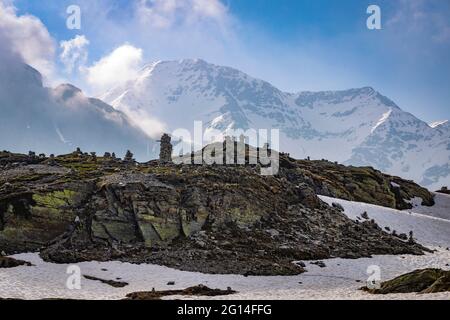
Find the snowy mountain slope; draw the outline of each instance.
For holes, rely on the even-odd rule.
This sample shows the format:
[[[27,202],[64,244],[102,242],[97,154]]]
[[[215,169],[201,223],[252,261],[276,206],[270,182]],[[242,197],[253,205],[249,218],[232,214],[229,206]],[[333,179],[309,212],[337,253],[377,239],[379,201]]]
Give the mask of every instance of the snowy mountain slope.
[[[383,171],[391,172],[401,176],[407,177],[427,186],[433,185],[437,186],[446,184],[450,179],[450,170],[449,166],[450,158],[450,138],[449,131],[444,130],[444,128],[432,128],[412,115],[404,112],[398,109],[393,109],[385,121],[374,130],[371,135],[367,137],[363,143],[353,150],[352,157],[346,162],[357,165],[373,165]]]
[[[86,97],[80,90],[70,85],[61,85],[55,89],[45,88],[42,83],[42,78],[39,72],[28,65],[18,62],[0,64],[0,108],[1,112],[0,125],[0,148],[15,152],[27,152],[31,150],[37,153],[59,154],[72,152],[77,146],[87,152],[95,151],[100,154],[106,151],[116,152],[117,156],[123,156],[128,148],[143,159],[147,159],[147,136],[132,124],[126,115],[99,100]]]
[[[280,149],[298,158],[324,158],[356,165],[370,165],[389,173],[414,180],[433,189],[450,183],[450,125],[444,122],[438,123],[433,127],[401,110],[395,103],[369,87],[340,91],[285,93],[264,81],[253,78],[235,69],[210,64],[202,60],[158,61],[143,68],[137,78],[122,86],[114,88],[102,95],[101,99],[128,115],[149,135],[158,136],[162,131],[171,132],[179,127],[192,131],[194,121],[203,121],[205,130],[214,128],[223,131],[230,129],[263,129],[280,128]]]
[[[312,92],[300,93],[296,99],[295,103],[297,108],[301,108],[302,115],[316,132],[310,135],[305,135],[303,131],[293,138],[300,140],[300,144],[304,146],[305,150],[305,155],[309,155],[315,158],[325,158],[338,161],[343,162],[351,158],[354,148],[360,144],[385,120],[386,116],[390,114],[391,110],[399,108],[394,103],[381,95],[371,88],[368,87],[359,89],[353,89],[345,91],[311,93]]]
[[[99,98],[103,100],[129,115],[139,123],[145,131],[151,134],[155,133],[154,128],[145,126],[142,116],[148,117],[153,121],[159,123],[164,130],[172,130],[176,128],[191,128],[194,121],[204,121],[206,125],[223,130],[229,127],[246,129],[255,126],[252,116],[256,114],[265,119],[270,118],[273,125],[278,126],[283,125],[297,126],[302,124],[300,114],[289,107],[290,97],[264,81],[254,79],[243,73],[232,68],[215,66],[200,60],[184,60],[180,62],[158,62],[147,66],[143,68],[139,77],[122,87],[114,88]]]

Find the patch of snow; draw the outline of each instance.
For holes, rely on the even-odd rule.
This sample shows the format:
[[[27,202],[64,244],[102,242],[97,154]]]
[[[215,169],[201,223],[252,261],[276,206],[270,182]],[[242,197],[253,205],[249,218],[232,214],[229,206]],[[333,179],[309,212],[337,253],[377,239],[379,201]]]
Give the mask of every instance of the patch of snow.
[[[396,188],[400,188],[400,185],[394,182],[391,182],[391,186],[395,187]]]
[[[448,123],[448,120],[441,120],[443,121],[438,121],[430,123],[429,125],[431,128],[435,128],[447,123]]]
[[[412,209],[414,212],[429,216],[436,217],[448,220],[450,220],[450,195],[439,193],[434,193],[435,205],[431,207],[425,206],[420,205]],[[407,210],[410,211],[412,210]]]
[[[56,132],[61,142],[65,144],[69,143],[69,141],[65,139],[65,138],[62,133],[58,127],[55,127]]]
[[[388,119],[392,112],[392,110],[391,108],[388,112],[384,113],[377,123],[376,124],[371,130],[371,134],[372,133],[381,125]]]
[[[356,220],[363,212],[367,212],[370,218],[375,220],[381,228],[389,227],[392,231],[395,230],[399,233],[409,233],[409,231],[413,231],[415,239],[421,244],[428,246],[440,246],[445,248],[450,246],[450,220],[440,218],[415,212],[415,208],[408,211],[403,211],[370,204],[349,201],[322,196],[319,196],[322,200],[331,205],[334,202],[341,204],[345,210],[344,213],[351,219]]]
[[[123,288],[115,288],[97,281],[93,281],[81,278],[81,290],[69,290],[66,286],[66,281],[70,275],[66,274],[69,264],[53,264],[42,261],[36,253],[20,254],[13,257],[31,262],[36,266],[30,267],[20,267],[9,269],[0,269],[0,297],[7,298],[32,299],[60,298],[77,299],[109,300],[122,299],[129,293],[139,291],[181,289],[200,284],[213,288],[225,289],[229,287],[239,292],[233,295],[212,298],[206,297],[167,297],[167,299],[236,299],[240,300],[255,299],[353,299],[450,299],[450,293],[444,293],[425,295],[409,294],[372,295],[359,290],[369,278],[366,272],[369,266],[376,265],[380,267],[382,281],[386,280],[417,269],[431,267],[450,269],[446,265],[450,259],[450,252],[437,247],[436,253],[419,256],[377,256],[355,260],[351,259],[333,259],[325,260],[327,267],[323,268],[310,264],[306,265],[308,272],[297,276],[274,276],[270,277],[230,275],[213,275],[191,272],[185,272],[161,266],[144,264],[139,265],[117,262],[85,262],[76,264],[81,268],[82,274],[113,280],[117,278],[130,284]],[[168,281],[175,281],[175,285],[167,286]]]
[[[410,204],[414,207],[412,208],[422,206],[423,200],[421,197],[415,197],[409,200],[405,200],[405,202]]]

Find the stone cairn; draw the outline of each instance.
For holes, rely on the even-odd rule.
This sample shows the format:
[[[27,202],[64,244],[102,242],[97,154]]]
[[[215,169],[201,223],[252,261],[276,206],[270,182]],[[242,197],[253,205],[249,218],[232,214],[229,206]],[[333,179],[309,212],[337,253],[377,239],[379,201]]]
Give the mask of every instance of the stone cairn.
[[[129,163],[133,163],[135,161],[133,157],[134,157],[133,152],[132,154],[130,150],[127,150],[126,154],[124,158],[124,162]]]
[[[160,152],[159,159],[160,163],[171,163],[172,161],[172,155],[173,147],[171,143],[171,138],[167,133],[163,134],[161,138],[161,139],[157,141],[160,142]]]

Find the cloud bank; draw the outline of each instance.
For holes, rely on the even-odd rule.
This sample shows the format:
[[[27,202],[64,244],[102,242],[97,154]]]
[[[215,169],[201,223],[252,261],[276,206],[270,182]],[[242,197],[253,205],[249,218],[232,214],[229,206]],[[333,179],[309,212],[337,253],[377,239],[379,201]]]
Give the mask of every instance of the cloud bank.
[[[36,17],[29,15],[17,15],[16,8],[9,3],[4,1],[0,1],[0,38],[2,39],[1,46],[5,48],[7,47],[11,54],[15,54],[26,62],[40,71],[45,77],[50,79],[55,76],[54,58],[56,49],[55,42],[42,22]]]
[[[71,40],[61,41],[60,43],[60,47],[62,51],[60,55],[60,59],[66,67],[66,72],[71,73],[75,67],[82,67],[86,64],[88,56],[88,50],[89,40],[83,35],[78,35]]]
[[[218,0],[140,0],[137,5],[136,10],[136,14],[142,23],[160,29],[167,29],[178,25],[194,25],[208,20],[213,21],[221,25],[227,22],[227,11],[225,6]]]
[[[86,77],[88,82],[93,89],[98,92],[104,91],[123,83],[136,77],[143,61],[143,54],[142,50],[131,45],[125,44],[115,49],[108,55],[102,58],[89,67],[85,68]]]
[[[311,17],[319,16],[317,22],[299,18],[295,22],[287,21],[293,17],[288,15],[285,22],[275,6],[273,25],[257,18],[260,14],[269,17],[272,12],[248,13],[252,6],[241,6],[227,0],[154,0],[108,1],[76,0],[82,11],[82,30],[78,34],[60,28],[65,28],[65,16],[57,17],[73,1],[61,0],[55,6],[53,0],[40,0],[40,5],[49,7],[45,12],[36,11],[51,22],[50,27],[55,29],[55,23],[62,23],[54,35],[60,37],[56,42],[38,18],[28,15],[19,15],[11,5],[12,1],[0,0],[0,31],[12,39],[14,51],[47,76],[55,79],[54,64],[65,69],[64,77],[90,94],[99,96],[107,90],[134,75],[142,62],[191,58],[200,58],[216,64],[232,66],[258,78],[265,79],[286,91],[337,89],[371,85],[391,96],[402,106],[431,121],[422,106],[433,101],[442,105],[448,101],[445,85],[448,80],[448,48],[450,41],[449,2],[441,0],[401,0],[395,1],[379,0],[382,8],[383,30],[369,33],[365,27],[366,12],[363,4],[359,16],[353,5],[341,5],[332,13],[341,24],[330,34],[321,32],[331,26],[323,20],[322,12],[311,11]],[[328,17],[329,8],[323,8],[323,14]],[[445,113],[432,117],[445,118]],[[20,30],[13,34],[8,30]],[[271,5],[258,6],[263,9]],[[414,97],[410,94],[413,87]],[[27,5],[31,9],[37,6]]]
[[[448,18],[448,12],[440,11],[446,7],[449,8],[449,3],[441,0],[398,0],[396,12],[388,19],[387,24],[388,27],[401,32],[400,34],[413,37],[425,37],[427,41],[431,40],[438,44],[450,43],[450,22]]]

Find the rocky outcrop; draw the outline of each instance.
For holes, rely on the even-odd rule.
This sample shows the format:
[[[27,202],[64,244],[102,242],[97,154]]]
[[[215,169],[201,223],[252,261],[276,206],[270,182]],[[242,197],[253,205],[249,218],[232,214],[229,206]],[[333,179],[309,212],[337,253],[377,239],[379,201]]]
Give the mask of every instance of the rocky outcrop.
[[[104,284],[106,284],[112,287],[117,288],[121,288],[125,287],[129,285],[127,282],[112,280],[108,280],[92,276],[87,275],[83,275],[84,278],[88,280],[94,281],[98,281]]]
[[[153,288],[153,291],[141,292],[137,292],[131,293],[126,295],[126,300],[159,300],[164,297],[171,296],[207,296],[212,297],[228,295],[238,293],[230,288],[226,290],[216,289],[207,288],[209,287],[202,285],[197,285],[199,286],[190,287],[183,290],[177,290],[155,291]]]
[[[409,201],[410,200],[417,197],[422,199],[422,204],[428,206],[434,205],[434,199],[433,194],[426,189],[411,181],[387,175],[370,167],[361,167],[345,166],[337,163],[324,160],[311,161],[309,160],[295,160],[283,154],[280,159],[281,173],[286,176],[289,181],[301,184],[305,184],[309,186],[318,194],[353,201],[357,201],[389,207],[401,210],[413,208]]]
[[[450,271],[446,271],[439,269],[424,269],[422,270],[417,270],[382,283],[380,289],[368,289],[367,287],[361,288],[364,290],[374,294],[408,293],[420,293],[424,294],[429,293],[450,292]]]
[[[418,244],[402,240],[385,232],[372,221],[356,222],[349,219],[337,208],[330,207],[317,197],[318,184],[309,176],[319,179],[318,169],[308,171],[289,158],[282,159],[280,176],[261,176],[257,166],[206,166],[163,164],[156,162],[137,164],[110,157],[94,157],[78,152],[64,156],[54,157],[51,166],[45,158],[36,164],[19,163],[0,171],[0,249],[8,253],[39,250],[44,260],[62,263],[95,260],[99,261],[118,260],[139,263],[146,262],[160,264],[185,270],[213,273],[234,273],[250,275],[298,274],[305,270],[291,261],[298,260],[315,260],[333,257],[353,258],[366,257],[375,254],[422,254],[426,249]],[[396,203],[395,196],[386,191],[386,198],[392,196],[392,205]],[[288,167],[282,164],[286,159],[294,164]],[[342,173],[355,170],[342,167]],[[377,189],[380,195],[387,189]]]
[[[12,268],[20,266],[32,266],[32,264],[26,261],[20,260],[15,259],[10,257],[4,257],[0,256],[0,269],[3,268]]]
[[[448,187],[444,186],[443,187],[435,192],[440,193],[450,195],[450,189],[449,191]]]

